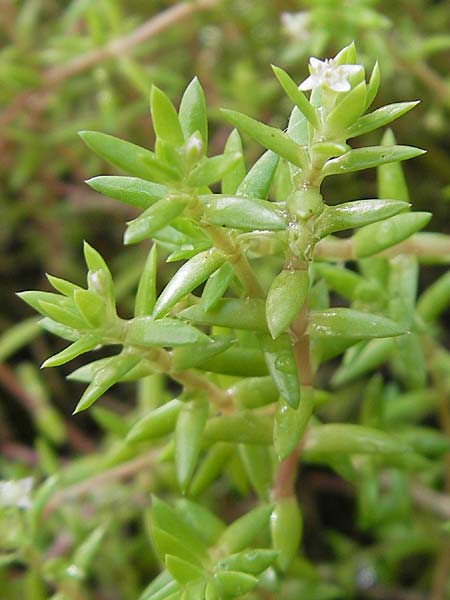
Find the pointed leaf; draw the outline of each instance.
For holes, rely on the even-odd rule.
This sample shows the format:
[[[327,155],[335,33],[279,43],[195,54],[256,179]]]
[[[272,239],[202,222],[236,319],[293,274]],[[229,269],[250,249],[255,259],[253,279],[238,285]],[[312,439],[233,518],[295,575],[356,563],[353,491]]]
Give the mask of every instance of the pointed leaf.
[[[390,337],[400,335],[407,332],[403,326],[383,316],[354,310],[346,308],[333,308],[323,311],[311,311],[309,315],[309,322],[307,330],[308,334],[314,336],[343,336],[349,338],[361,339]]]
[[[203,363],[209,359],[223,352],[233,344],[235,340],[231,337],[227,337],[221,336],[211,340],[211,342],[204,344],[187,345],[173,350],[172,354],[173,360],[172,359],[173,370],[178,371],[193,368],[200,368]]]
[[[156,136],[176,146],[183,144],[184,138],[175,108],[165,93],[154,85],[152,87],[150,101],[153,126]]]
[[[182,493],[186,493],[196,466],[202,445],[202,436],[208,416],[209,405],[206,399],[197,399],[184,403],[177,420],[175,432],[175,462],[177,477]]]
[[[140,178],[159,181],[164,180],[170,170],[161,166],[155,157],[154,153],[146,149],[112,136],[98,132],[90,131],[82,131],[78,133],[88,147],[106,161],[132,175]]]
[[[202,304],[195,305],[181,311],[177,316],[183,319],[189,320],[202,325],[215,325],[232,329],[240,329],[254,331],[267,331],[265,312],[265,304],[263,300],[252,298],[243,300],[232,298],[224,298],[219,301],[214,309],[206,311]]]
[[[378,92],[379,87],[380,83],[380,70],[379,65],[377,60],[371,74],[367,88],[366,105],[366,111],[373,102]]]
[[[286,134],[279,130],[259,122],[246,115],[235,111],[222,109],[224,115],[234,126],[248,134],[249,136],[263,146],[279,155],[295,165],[301,167],[305,164],[306,158],[303,148],[297,144]]]
[[[207,311],[215,307],[220,299],[221,299],[231,283],[234,277],[234,272],[232,266],[227,262],[226,262],[210,276],[204,288],[202,295],[202,303]]]
[[[277,154],[269,150],[264,153],[254,164],[242,181],[236,192],[237,196],[251,197],[261,199],[267,199],[271,184],[277,167],[279,162],[279,158]]]
[[[192,562],[196,567],[201,567],[201,558],[181,539],[170,534],[158,527],[152,525],[151,532],[152,541],[158,553],[159,556],[163,561],[166,555],[173,555],[188,562]]]
[[[188,183],[192,186],[196,186],[200,187],[207,186],[220,180],[228,173],[241,161],[242,157],[241,153],[237,152],[227,152],[227,153],[209,158],[204,158],[192,171],[188,179]]]
[[[243,156],[243,152],[242,141],[238,132],[235,128],[228,137],[224,150],[225,154],[230,153],[239,153],[242,157],[235,165],[222,179],[222,184],[221,188],[222,194],[229,195],[234,195],[246,174],[245,162]]]
[[[189,199],[183,196],[167,196],[154,204],[135,220],[129,222],[124,237],[124,243],[129,244],[136,243],[149,238],[156,232],[162,229],[170,223],[182,213]]]
[[[360,148],[352,150],[341,156],[328,161],[325,165],[322,172],[324,176],[346,173],[365,169],[397,161],[407,160],[422,155],[425,151],[421,149],[408,146],[379,146]]]
[[[140,362],[141,357],[133,354],[121,354],[111,358],[105,365],[96,372],[92,381],[82,396],[74,411],[74,414],[84,410],[89,407],[113,385],[119,381],[123,376]]]
[[[389,338],[383,338],[379,339],[374,339],[364,344],[363,349],[349,364],[343,363],[336,371],[332,379],[332,385],[337,386],[344,385],[372,371],[388,360],[395,348],[395,341]]]
[[[168,571],[177,582],[183,585],[195,580],[202,579],[205,575],[202,569],[198,568],[197,566],[178,557],[173,555],[167,554],[165,560],[165,564]]]
[[[300,400],[300,392],[296,365],[290,341],[287,336],[280,336],[275,340],[271,339],[267,336],[261,336],[261,346],[264,352],[267,367],[280,394],[291,407],[296,408]]]
[[[73,292],[82,288],[79,286],[63,279],[46,274],[47,279],[54,288],[62,294],[68,297],[73,297]]]
[[[263,571],[264,571],[273,563],[277,556],[277,552],[269,549],[258,548],[244,551],[228,556],[219,562],[217,566],[221,569],[248,573],[257,576]]]
[[[277,67],[272,65],[272,68],[278,80],[286,93],[314,128],[318,129],[320,124],[318,114],[315,108],[310,103],[302,91],[298,89],[298,87],[295,83],[285,71]]]
[[[268,504],[264,504],[247,513],[232,523],[225,531],[219,540],[218,545],[227,555],[239,552],[252,543],[255,537],[268,527],[271,513],[273,509],[273,505]]]
[[[381,198],[392,198],[409,202],[409,194],[404,175],[402,165],[398,163],[390,163],[388,164],[379,166],[377,169],[377,180],[378,196]],[[392,130],[388,129],[384,135],[381,143],[385,146],[393,146],[396,142],[395,137]]]
[[[182,97],[179,109],[179,119],[184,135],[186,142],[195,132],[199,132],[206,148],[208,141],[208,129],[205,96],[201,85],[195,76],[186,89]]]
[[[101,297],[96,293],[89,290],[79,289],[74,292],[74,301],[80,313],[91,327],[95,328],[103,326],[106,316],[106,306]]]
[[[207,222],[216,225],[242,229],[247,229],[251,230],[258,229],[272,231],[276,231],[286,229],[286,224],[285,219],[280,212],[274,207],[273,203],[263,200],[233,196],[210,195],[208,196],[201,196],[200,199],[204,204],[204,217]]]
[[[149,440],[163,436],[173,431],[180,411],[183,405],[181,401],[177,399],[173,399],[140,418],[138,422],[132,427],[127,436],[127,441],[132,442],[139,442],[145,440]]]
[[[278,456],[279,460],[284,460],[294,450],[304,433],[313,409],[314,399],[314,395],[311,387],[303,387],[301,391],[301,400],[298,407],[294,409],[281,398],[278,402],[274,425],[274,446]]]
[[[150,347],[157,346],[174,347],[186,344],[201,343],[206,343],[209,339],[205,334],[180,320],[168,318],[160,319],[155,321],[152,317],[144,316],[142,317],[137,317],[126,322],[125,337],[125,343],[131,345]]]
[[[176,502],[177,511],[181,514],[183,519],[194,529],[199,537],[209,546],[214,544],[225,529],[225,524],[208,509],[196,502],[183,498],[179,498]]]
[[[220,442],[213,445],[209,450],[197,470],[190,486],[190,495],[197,496],[200,494],[223,473],[226,464],[229,460],[234,448],[232,444],[224,442]]]
[[[146,209],[159,200],[164,197],[167,192],[167,187],[135,177],[115,176],[98,176],[85,181],[94,190],[104,195],[117,200],[125,204],[139,208]]]
[[[406,444],[395,437],[385,432],[372,428],[351,424],[327,424],[325,425],[315,426],[310,428],[306,437],[305,448],[311,455],[336,454],[393,454],[406,452],[410,449]]]
[[[231,571],[220,571],[215,574],[215,580],[218,591],[224,597],[239,597],[255,588],[258,583],[258,579],[251,575],[239,572]]]
[[[352,238],[353,251],[355,258],[364,258],[378,253],[397,244],[411,236],[411,235],[424,227],[431,219],[431,213],[425,212],[413,212],[400,214],[380,222],[365,226],[357,231]]]
[[[417,313],[424,321],[433,321],[438,319],[443,312],[447,309],[450,304],[450,271],[448,271],[438,279],[425,290],[420,297],[417,306]]]
[[[42,368],[59,366],[66,363],[82,354],[92,350],[99,344],[99,338],[87,336],[76,341],[62,351],[49,358],[42,364]]]
[[[272,513],[270,524],[271,529],[272,545],[274,549],[278,554],[277,559],[277,563],[280,569],[285,572],[293,561],[298,551],[303,529],[303,524],[302,515],[297,500],[294,496],[288,496],[278,500]]]
[[[134,311],[135,317],[138,317],[151,315],[156,301],[156,289],[157,267],[157,247],[155,243],[152,247],[142,271],[136,295]]]
[[[353,124],[364,111],[366,103],[366,84],[364,80],[343,96],[341,101],[337,103],[335,107],[328,116],[327,121],[326,121],[328,130],[335,132],[340,132],[346,129],[349,125]],[[348,137],[346,133],[344,137]]]
[[[241,444],[239,447],[239,454],[248,478],[259,498],[263,500],[268,500],[270,490],[272,483],[273,473],[271,455],[268,447],[261,445]]]
[[[297,315],[306,300],[309,287],[309,278],[308,271],[284,269],[274,279],[269,290],[266,301],[266,315],[269,330],[273,338],[277,338],[281,333],[285,332]]]
[[[382,107],[370,113],[359,118],[354,124],[350,126],[345,137],[351,138],[359,136],[386,125],[400,117],[408,112],[417,105],[420,101],[414,101],[412,102],[406,102],[390,104]]]
[[[334,232],[361,227],[394,216],[399,213],[408,209],[410,205],[406,202],[398,200],[375,200],[361,200],[348,202],[333,206],[327,206],[324,211],[320,214],[315,223],[315,233],[322,238]]]
[[[224,255],[214,248],[196,255],[183,265],[172,278],[157,300],[153,313],[154,317],[158,318],[169,313],[173,306],[180,300],[196,288],[206,280],[224,263],[225,259]]]
[[[205,438],[212,441],[220,441],[240,443],[269,445],[272,444],[272,419],[261,416],[246,411],[235,415],[214,417],[208,420],[205,430]]]

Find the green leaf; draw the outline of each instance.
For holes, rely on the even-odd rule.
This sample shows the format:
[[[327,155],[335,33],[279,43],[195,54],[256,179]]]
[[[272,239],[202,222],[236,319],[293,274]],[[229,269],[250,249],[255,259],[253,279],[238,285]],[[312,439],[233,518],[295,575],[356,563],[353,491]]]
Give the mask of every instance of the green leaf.
[[[238,407],[251,409],[258,408],[271,404],[277,401],[279,396],[278,390],[271,377],[248,377],[237,382],[229,388],[229,393]]]
[[[201,368],[202,364],[209,359],[223,352],[232,345],[235,341],[233,337],[228,337],[223,336],[214,338],[208,344],[198,344],[188,345],[174,349],[172,353],[172,365],[174,370],[177,371],[193,368]]]
[[[70,298],[73,297],[73,293],[77,290],[82,289],[81,287],[77,285],[63,279],[46,274],[47,279],[54,288],[62,294]]]
[[[380,70],[379,65],[377,60],[371,74],[367,88],[366,103],[366,111],[373,102],[378,92],[379,87],[380,83]]]
[[[188,181],[189,185],[200,187],[207,186],[221,180],[228,173],[242,160],[242,154],[238,152],[227,152],[224,154],[209,158],[205,158],[198,163],[189,176]]]
[[[98,176],[85,181],[94,190],[104,195],[117,200],[125,204],[142,209],[146,209],[156,202],[164,197],[167,192],[167,187],[135,177],[115,176]]]
[[[243,156],[243,152],[242,141],[238,131],[235,128],[228,137],[224,150],[225,154],[230,153],[239,153],[242,157],[229,172],[223,176],[221,190],[223,195],[232,195],[236,193],[236,191],[244,178],[246,174],[245,162]]]
[[[192,496],[197,496],[207,489],[211,483],[217,479],[223,472],[226,464],[227,464],[234,449],[232,444],[224,442],[218,442],[209,449],[205,457],[198,468],[192,480],[189,491]]]
[[[151,91],[150,102],[153,126],[156,136],[176,146],[183,144],[184,138],[176,110],[166,94],[153,84]]]
[[[325,165],[322,172],[324,176],[346,173],[365,169],[397,161],[407,160],[422,155],[425,151],[421,149],[408,146],[402,146],[397,145],[393,146],[379,146],[359,148],[352,150],[337,158],[329,160]]]
[[[395,103],[384,106],[368,114],[361,117],[351,126],[349,128],[346,135],[348,139],[362,135],[386,125],[407,113],[419,103],[419,101],[409,102]]]
[[[273,477],[272,460],[271,452],[267,446],[246,444],[240,444],[239,449],[240,457],[248,478],[257,494],[263,500],[268,500]]]
[[[234,276],[234,272],[232,266],[227,262],[226,262],[210,276],[204,288],[202,295],[202,303],[207,311],[216,307],[217,303],[221,299],[233,280]]]
[[[370,454],[387,455],[407,452],[409,448],[406,444],[388,433],[372,428],[351,424],[325,424],[327,425],[314,426],[310,428],[306,437],[305,446],[305,450],[311,455],[318,456],[326,454]]]
[[[277,338],[282,333],[286,331],[289,326],[298,314],[306,300],[309,288],[309,277],[307,271],[299,270],[283,269],[274,279],[268,293],[266,301],[266,316],[269,330],[273,338]]]
[[[206,148],[208,141],[208,128],[206,106],[204,93],[201,85],[195,76],[186,89],[182,97],[179,109],[179,119],[184,135],[186,142],[194,133],[199,132]]]
[[[202,445],[202,436],[208,416],[209,402],[204,398],[196,399],[189,402],[185,402],[182,407],[177,422],[175,432],[175,464],[178,482],[180,486],[182,493],[186,493],[196,466]]]
[[[270,504],[263,504],[248,512],[238,519],[233,522],[225,531],[220,538],[217,546],[222,549],[225,554],[233,554],[239,552],[251,544],[256,537],[269,526],[269,520],[274,506]]]
[[[377,181],[378,197],[394,198],[398,200],[409,201],[409,194],[402,167],[399,163],[391,163],[379,166],[377,169]],[[388,129],[383,136],[381,143],[385,146],[394,146],[396,142],[395,137],[392,130]]]
[[[260,336],[261,346],[264,352],[267,367],[280,394],[288,404],[294,408],[298,406],[300,399],[300,393],[297,370],[291,342],[287,336],[281,336],[274,340],[266,336]]]
[[[163,436],[173,431],[180,411],[183,405],[181,401],[177,399],[173,399],[140,418],[128,433],[127,441],[133,443],[145,440],[149,440]]]
[[[102,358],[87,364],[77,369],[68,375],[67,379],[80,382],[87,383],[91,382],[97,370],[103,366],[110,358]],[[120,381],[134,381],[145,377],[153,372],[149,363],[144,358],[136,367],[128,372]]]
[[[302,113],[309,122],[314,128],[318,129],[320,124],[319,117],[316,109],[310,103],[302,91],[300,91],[295,83],[285,71],[273,65],[271,66],[278,80],[286,93],[292,101]]]
[[[366,84],[364,80],[343,96],[341,101],[336,103],[335,107],[328,116],[326,123],[328,130],[339,133],[355,122],[365,110],[366,100]],[[344,136],[347,137],[347,132]]]
[[[229,416],[221,416],[210,418],[207,423],[204,434],[205,438],[214,442],[220,441],[240,443],[272,445],[272,422],[271,418],[257,415],[246,411]]]
[[[403,326],[383,316],[365,312],[362,312],[347,308],[332,308],[324,311],[311,311],[309,315],[309,321],[307,333],[312,336],[343,336],[347,338],[363,339],[391,337],[403,334],[407,332]]]
[[[232,298],[224,298],[219,301],[214,309],[206,311],[202,304],[198,304],[181,311],[177,316],[183,319],[189,320],[202,325],[215,325],[232,329],[240,329],[254,331],[267,331],[264,300],[249,298],[244,300]]]
[[[193,564],[198,567],[201,567],[201,559],[194,550],[177,537],[174,536],[156,526],[152,525],[151,532],[152,541],[160,558],[164,561],[165,555],[172,555]]]
[[[267,369],[263,354],[259,348],[241,347],[234,345],[217,355],[207,359],[196,367],[210,372],[243,377],[254,377],[262,376],[267,374]]]
[[[125,374],[136,366],[140,362],[141,357],[134,354],[120,354],[109,359],[105,365],[96,372],[92,381],[82,396],[74,411],[75,414],[89,407],[113,385],[119,381]]]
[[[243,551],[226,557],[217,563],[217,567],[221,569],[248,573],[256,576],[267,569],[275,560],[277,556],[277,552],[269,549],[258,548]]]
[[[155,321],[152,317],[145,316],[132,319],[126,322],[124,344],[148,347],[161,346],[174,347],[186,344],[201,343],[206,343],[209,339],[205,334],[191,326],[177,319],[166,318]]]
[[[301,400],[297,408],[292,408],[282,397],[278,402],[274,424],[274,446],[279,460],[284,460],[295,448],[299,442],[305,430],[312,412],[314,401],[314,395],[313,390],[309,387],[303,387],[301,391]]]
[[[115,166],[136,177],[163,182],[169,180],[171,171],[168,167],[161,165],[154,155],[151,151],[107,134],[91,131],[82,131],[78,133],[88,147],[105,160]]]
[[[35,310],[42,313],[41,306],[42,302],[63,308],[69,310],[74,308],[74,304],[70,299],[51,292],[35,291],[26,291],[22,292],[18,292],[17,296]]]
[[[77,579],[85,579],[91,569],[91,565],[100,548],[100,546],[106,533],[106,526],[99,526],[90,533],[83,541],[76,550],[66,572],[77,572]]]
[[[181,514],[183,519],[195,530],[197,534],[208,546],[214,544],[225,529],[224,523],[209,510],[196,502],[183,498],[178,498],[176,502],[177,511]]]
[[[222,109],[222,112],[228,121],[230,121],[234,126],[243,131],[253,139],[263,146],[279,155],[298,167],[302,167],[306,161],[305,151],[286,134],[279,130],[259,122],[241,113],[230,110]]]
[[[137,317],[152,315],[156,300],[157,266],[157,247],[155,243],[151,249],[142,271],[136,295],[134,310],[134,316]]]
[[[200,539],[196,532],[180,515],[178,511],[162,500],[153,495],[152,497],[151,516],[151,521],[152,527],[157,527],[175,537],[183,541],[183,543],[188,545],[199,558],[206,558],[207,554],[207,548],[205,543]]]
[[[229,571],[219,571],[214,576],[217,588],[222,597],[239,597],[255,588],[258,582],[257,578],[251,575],[239,572]]]
[[[205,575],[202,569],[199,568],[190,562],[180,559],[179,557],[168,554],[165,558],[165,564],[168,571],[177,582],[183,585],[195,580],[202,579]]]
[[[80,289],[74,292],[74,301],[80,313],[89,325],[94,328],[101,327],[104,323],[106,316],[106,306],[99,294],[88,290]]]
[[[210,195],[208,196],[200,196],[200,200],[204,203],[204,217],[206,221],[212,224],[240,229],[245,229],[252,230],[256,229],[273,231],[277,231],[286,229],[286,224],[285,219],[280,212],[274,207],[273,203],[263,200],[234,196]]]
[[[159,318],[164,315],[168,314],[175,304],[201,284],[224,263],[225,259],[224,255],[219,251],[214,248],[198,254],[192,258],[181,267],[172,278],[163,291],[156,302],[153,314],[154,318]]]
[[[323,278],[328,286],[342,296],[350,300],[355,300],[358,287],[365,283],[365,281],[363,277],[351,270],[336,266],[323,263],[314,263],[314,273]]]
[[[136,243],[149,238],[155,233],[162,229],[170,223],[183,212],[188,202],[189,198],[181,195],[182,196],[167,196],[149,208],[137,218],[132,221],[128,222],[128,226],[124,236],[124,243],[129,244]]]
[[[438,279],[425,290],[420,297],[417,304],[417,314],[425,321],[433,321],[437,320],[450,304],[450,271],[448,271]]]
[[[424,227],[431,219],[431,213],[425,212],[413,212],[400,214],[385,220],[365,226],[356,232],[352,239],[353,253],[356,258],[364,258],[378,253],[397,244],[411,236],[411,235]]]
[[[49,358],[43,363],[41,368],[45,368],[59,366],[66,363],[82,354],[92,350],[99,344],[99,339],[94,336],[85,336],[73,343],[62,351]]]
[[[322,238],[334,232],[361,227],[393,216],[408,209],[410,205],[406,202],[398,200],[382,200],[374,199],[372,200],[361,200],[348,202],[333,206],[327,206],[317,219],[314,226],[316,235]]]
[[[270,524],[271,528],[272,545],[277,554],[277,563],[282,572],[286,572],[298,552],[300,542],[303,528],[303,522],[301,513],[296,498],[292,496],[282,498],[277,501],[271,516]]]
[[[342,363],[333,376],[331,381],[334,386],[340,386],[350,382],[375,369],[388,360],[395,348],[395,341],[389,338],[382,338],[380,339],[374,339],[362,344],[362,349],[356,357],[352,361],[347,364],[346,362]]]
[[[242,181],[237,190],[235,195],[253,198],[266,199],[268,196],[271,184],[279,162],[279,158],[277,154],[269,150],[264,153],[254,164]]]
[[[39,301],[39,312],[45,316],[49,317],[55,321],[61,323],[66,326],[78,330],[86,330],[87,326],[86,321],[81,316],[75,308],[69,308],[45,301]]]
[[[62,323],[57,322],[50,318],[44,318],[39,321],[39,326],[45,330],[68,341],[76,341],[79,337],[79,332],[71,327],[63,325]]]

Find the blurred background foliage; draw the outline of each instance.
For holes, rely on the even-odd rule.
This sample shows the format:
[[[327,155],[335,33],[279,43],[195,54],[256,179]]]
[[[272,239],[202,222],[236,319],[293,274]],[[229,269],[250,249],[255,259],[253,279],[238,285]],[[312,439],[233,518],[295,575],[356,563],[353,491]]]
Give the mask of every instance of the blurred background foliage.
[[[84,238],[101,252],[111,267],[117,282],[121,310],[126,315],[148,247],[122,249],[123,222],[135,213],[93,192],[82,182],[93,175],[113,172],[78,139],[78,130],[95,129],[150,147],[154,142],[148,111],[148,95],[151,83],[161,86],[176,103],[190,79],[197,74],[205,90],[211,126],[211,154],[220,153],[230,129],[217,110],[222,106],[242,111],[275,126],[284,127],[291,106],[271,73],[271,62],[287,70],[296,82],[305,79],[308,56],[328,57],[354,39],[367,70],[379,59],[383,79],[376,105],[421,98],[421,105],[393,126],[398,141],[427,149],[429,153],[405,166],[414,209],[434,212],[429,230],[449,233],[450,165],[449,119],[450,103],[450,4],[448,0],[202,0],[196,3],[131,0],[0,0],[0,212],[0,332],[0,429],[2,478],[50,475],[73,456],[87,454],[97,462],[78,467],[101,471],[102,452],[91,454],[101,439],[120,434],[121,418],[114,420],[110,413],[125,415],[135,396],[127,385],[103,399],[101,408],[74,418],[69,416],[81,389],[78,384],[65,382],[63,369],[47,371],[44,379],[36,366],[60,347],[60,342],[40,333],[26,306],[13,293],[25,289],[47,289],[46,272],[74,281],[83,280],[82,242]],[[98,598],[135,598],[155,564],[141,535],[136,534],[144,492],[154,474],[143,473],[144,484],[140,489],[116,483],[113,497],[100,486],[96,498],[96,512],[83,514],[83,523],[72,505],[63,508],[47,533],[47,541],[70,522],[70,534],[59,534],[46,549],[47,581],[61,580],[61,563],[113,509],[115,520],[108,523],[108,546],[102,545],[102,560],[96,560],[96,579],[103,581]],[[338,579],[346,591],[342,596],[332,587],[316,598],[359,598],[357,588],[371,588],[363,578],[374,578],[374,554],[363,549],[368,541],[352,523],[348,490],[341,491],[337,505],[330,506],[330,494],[322,492],[316,517],[328,531],[327,542],[314,540],[314,531],[306,531],[312,558],[339,557]],[[328,201],[375,197],[375,175],[371,173],[328,180],[324,192]],[[378,576],[401,581],[402,549],[377,562]],[[25,534],[18,514],[11,514],[8,528],[0,534],[14,548]],[[326,489],[342,483],[310,473],[311,486]],[[1,573],[0,583],[10,598],[26,597]],[[435,266],[422,270],[422,287],[436,278],[443,270]],[[247,139],[246,151],[249,164],[261,150]],[[418,568],[422,551],[428,556],[423,539],[416,538]],[[162,381],[153,379],[139,390],[143,396]],[[352,411],[346,402],[333,404],[336,411]],[[367,135],[364,144],[379,143],[376,133]],[[403,585],[414,570],[416,563],[405,568]],[[162,286],[172,272],[169,264],[161,277]],[[160,464],[158,480],[171,477]],[[12,580],[22,581],[19,564]],[[313,600],[312,587],[303,596]],[[384,594],[380,598],[410,598]],[[36,585],[31,574],[26,585]],[[398,510],[411,510],[400,502]]]

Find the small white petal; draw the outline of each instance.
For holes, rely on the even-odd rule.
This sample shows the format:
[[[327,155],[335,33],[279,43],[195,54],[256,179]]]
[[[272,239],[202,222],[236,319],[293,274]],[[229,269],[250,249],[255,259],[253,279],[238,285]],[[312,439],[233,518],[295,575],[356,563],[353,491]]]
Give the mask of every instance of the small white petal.
[[[316,87],[316,78],[312,76],[310,76],[302,82],[299,86],[300,91],[301,90],[310,90]]]
[[[337,92],[346,92],[350,90],[351,86],[349,82],[344,80],[340,80],[334,82],[329,85],[329,88]]]
[[[311,56],[309,61],[312,69],[314,70],[322,67],[325,63],[319,59],[312,57]]]
[[[344,77],[348,77],[355,74],[359,73],[361,71],[362,67],[361,65],[341,65],[338,67]]]

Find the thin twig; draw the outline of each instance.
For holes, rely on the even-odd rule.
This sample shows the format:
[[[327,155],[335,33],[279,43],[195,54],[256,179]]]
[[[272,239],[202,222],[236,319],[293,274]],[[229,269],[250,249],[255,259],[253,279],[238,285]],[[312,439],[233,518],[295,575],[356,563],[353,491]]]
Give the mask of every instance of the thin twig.
[[[105,61],[112,58],[125,56],[141,44],[181,21],[196,13],[213,7],[219,0],[197,0],[196,2],[182,3],[173,6],[151,18],[129,33],[119,38],[112,40],[102,47],[90,51],[76,58],[64,65],[45,70],[41,77],[42,85],[40,89],[33,91],[28,91],[16,97],[6,109],[0,115],[0,126],[4,127],[18,114],[26,108],[33,110],[40,110],[48,99],[50,90],[64,81]]]

